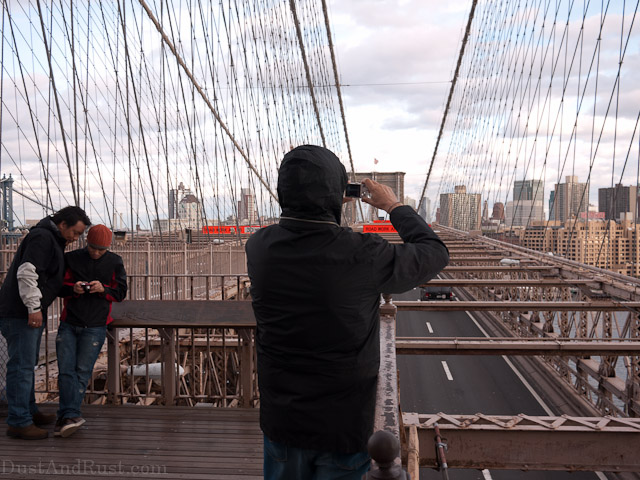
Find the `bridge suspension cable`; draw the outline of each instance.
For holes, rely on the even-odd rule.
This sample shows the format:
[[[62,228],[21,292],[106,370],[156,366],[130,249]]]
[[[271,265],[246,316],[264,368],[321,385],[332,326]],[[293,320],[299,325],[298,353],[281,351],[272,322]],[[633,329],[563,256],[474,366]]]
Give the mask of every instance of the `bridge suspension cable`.
[[[253,0],[240,4],[200,0],[156,1],[89,3],[64,0],[51,4],[34,0],[13,3],[3,0],[2,65],[3,88],[0,165],[16,179],[16,188],[34,193],[34,205],[24,204],[18,217],[36,219],[35,205],[51,205],[54,210],[71,202],[87,206],[92,219],[111,225],[122,216],[131,230],[152,229],[159,232],[191,225],[273,221],[280,213],[275,188],[279,160],[293,146],[306,143],[323,144],[353,165],[343,111],[337,101],[332,79],[338,77],[328,44],[330,37],[328,21],[320,3],[307,1]],[[197,202],[197,222],[176,214],[169,201],[173,191]],[[247,202],[252,203],[251,217],[246,217]],[[67,192],[73,193],[73,200],[67,200]],[[291,14],[294,7],[298,25]]]
[[[589,222],[589,204],[597,202],[598,189],[626,184],[639,189],[640,153],[637,148],[640,107],[634,100],[636,60],[632,46],[638,43],[637,17],[639,2],[611,2],[528,0],[521,2],[487,0],[478,4],[458,76],[456,88],[445,116],[440,151],[430,167],[436,174],[436,181],[429,184],[427,198],[454,191],[456,185],[465,185],[468,193],[479,193],[487,203],[502,204],[510,219],[517,218],[525,228],[535,222],[542,227],[550,227],[553,221],[567,220],[567,228],[575,229],[581,215]],[[582,189],[570,211],[579,212],[565,219],[566,201],[560,190],[569,184]],[[514,185],[525,180],[540,188],[533,200]],[[610,262],[605,246],[610,240],[610,232],[599,237],[601,245],[599,262]],[[573,243],[572,235],[559,253],[566,254]]]

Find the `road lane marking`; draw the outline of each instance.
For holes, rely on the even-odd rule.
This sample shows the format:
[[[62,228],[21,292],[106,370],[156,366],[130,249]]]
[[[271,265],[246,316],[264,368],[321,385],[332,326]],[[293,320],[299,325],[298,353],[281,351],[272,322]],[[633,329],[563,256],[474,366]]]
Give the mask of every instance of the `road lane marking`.
[[[542,399],[533,388],[529,383],[522,375],[509,359],[503,355],[502,357],[507,364],[521,381],[525,387],[532,395],[541,406],[546,413],[550,416],[554,416],[553,412]],[[484,330],[473,316],[468,311],[464,313],[466,313],[472,320],[477,327],[486,337],[490,337],[488,333]]]
[[[553,412],[539,396],[506,356],[502,356],[502,357],[514,372],[521,380],[525,386],[532,394],[549,416],[554,416]],[[466,311],[465,312],[485,337],[490,337],[488,333],[484,330],[470,312]],[[486,480],[491,480],[492,478],[489,471],[485,469],[481,471],[485,479]],[[595,474],[599,480],[607,480],[606,475],[599,471],[596,471]]]
[[[429,333],[434,333],[431,325],[430,322],[426,322],[427,330],[428,328]]]
[[[443,361],[441,362],[446,375],[449,381],[453,381],[453,378],[448,365],[446,361]]]

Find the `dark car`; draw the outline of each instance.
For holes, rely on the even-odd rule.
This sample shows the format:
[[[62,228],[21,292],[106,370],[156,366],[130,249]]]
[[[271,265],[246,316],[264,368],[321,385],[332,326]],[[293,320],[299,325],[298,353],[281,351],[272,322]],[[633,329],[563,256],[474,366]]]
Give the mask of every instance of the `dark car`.
[[[429,287],[421,287],[421,300],[425,301],[430,300],[453,300],[452,287],[442,286],[433,286]]]

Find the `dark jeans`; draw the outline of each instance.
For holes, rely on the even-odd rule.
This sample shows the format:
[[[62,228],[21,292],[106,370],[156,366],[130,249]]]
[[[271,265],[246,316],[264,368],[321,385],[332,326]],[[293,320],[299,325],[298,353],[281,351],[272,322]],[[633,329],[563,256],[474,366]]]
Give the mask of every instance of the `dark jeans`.
[[[96,327],[78,327],[61,322],[59,326],[56,341],[56,349],[59,369],[58,382],[60,394],[59,410],[57,414],[58,418],[73,418],[81,416],[80,408],[96,361],[106,336],[106,326]]]
[[[14,427],[25,427],[33,423],[31,416],[39,411],[35,403],[34,382],[34,369],[38,360],[41,339],[46,319],[41,328],[29,328],[27,318],[8,318],[0,318],[0,329],[7,342],[9,358],[7,363],[6,384],[6,394],[8,405],[8,411],[7,424]]]
[[[317,480],[360,480],[370,467],[370,456],[365,452],[350,454],[343,454],[290,447],[271,441],[265,434],[264,439],[264,480],[289,480],[294,479]]]

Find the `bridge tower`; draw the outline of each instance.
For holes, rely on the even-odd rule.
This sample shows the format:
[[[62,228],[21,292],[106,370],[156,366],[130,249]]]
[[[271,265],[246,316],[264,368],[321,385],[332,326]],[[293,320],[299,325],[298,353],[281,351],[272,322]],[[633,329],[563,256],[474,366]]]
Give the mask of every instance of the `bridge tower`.
[[[13,189],[12,185],[14,181],[10,174],[7,179],[5,175],[0,181],[2,192],[2,207],[1,218],[7,226],[9,231],[14,231],[13,208]]]

